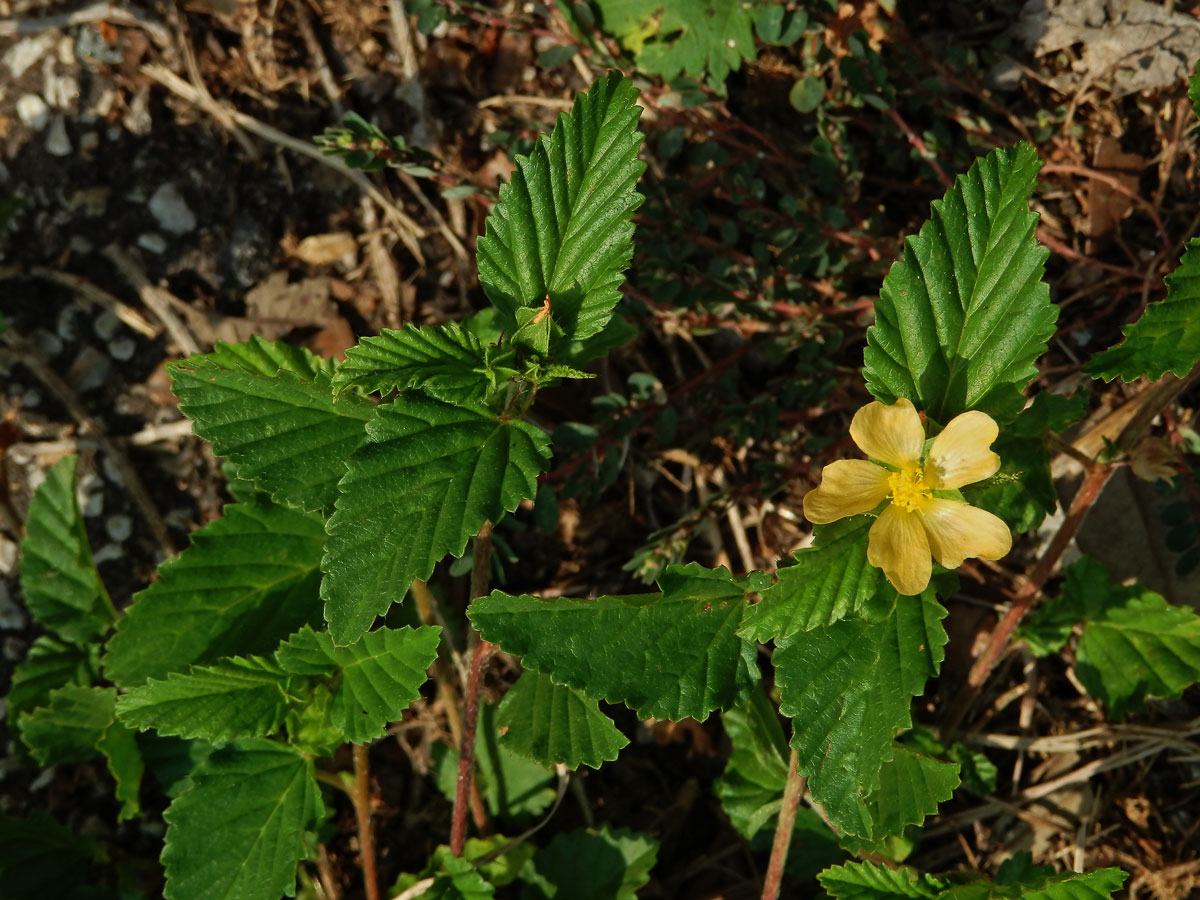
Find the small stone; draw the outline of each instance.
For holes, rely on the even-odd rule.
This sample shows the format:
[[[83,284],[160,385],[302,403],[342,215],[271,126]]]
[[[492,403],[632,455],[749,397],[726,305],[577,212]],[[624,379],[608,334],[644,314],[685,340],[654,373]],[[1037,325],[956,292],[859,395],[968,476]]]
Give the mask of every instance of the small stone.
[[[22,393],[20,400],[21,405],[27,408],[33,408],[39,406],[42,398],[40,394],[32,387]]]
[[[152,122],[149,110],[149,84],[144,84],[137,91],[130,100],[125,114],[122,118],[122,123],[129,132],[138,136],[144,136],[150,133],[152,126]]]
[[[56,49],[58,58],[61,63],[65,65],[72,65],[76,60],[74,46],[75,40],[69,35],[63,35],[59,40]]]
[[[105,531],[112,540],[118,542],[122,542],[128,539],[132,533],[133,529],[133,523],[131,518],[126,515],[115,515],[108,518],[105,523]]]
[[[72,145],[66,130],[64,117],[61,113],[54,116],[48,129],[45,145],[47,152],[55,156],[64,157],[72,154]]]
[[[39,94],[30,93],[22,96],[16,101],[16,109],[18,117],[23,123],[35,131],[40,132],[50,123],[50,109]]]
[[[42,329],[37,329],[31,336],[32,343],[45,358],[52,359],[62,352],[64,344],[61,338],[55,333]]]
[[[114,561],[119,561],[125,559],[127,555],[125,551],[120,544],[114,543],[107,543],[95,552],[93,559],[96,565],[100,565],[107,562]]]
[[[111,341],[108,345],[109,354],[115,359],[119,361],[127,361],[132,358],[136,350],[136,345],[132,338],[125,336],[121,336]]]
[[[46,99],[51,105],[64,110],[69,109],[79,98],[79,86],[77,80],[70,76],[55,76],[46,80],[45,89]]]
[[[93,321],[93,330],[96,335],[103,340],[107,341],[112,339],[117,334],[120,327],[120,319],[110,310],[105,310]]]
[[[173,234],[182,235],[195,229],[197,222],[185,199],[173,183],[168,182],[160,186],[150,198],[147,207],[163,229]]]
[[[7,630],[19,630],[26,626],[27,621],[24,609],[11,598],[7,583],[0,581],[0,629]]]
[[[15,44],[5,52],[2,61],[10,70],[13,80],[19,79],[25,72],[39,60],[54,41],[54,32],[46,32],[41,35],[28,37]]]
[[[8,575],[14,574],[18,555],[18,544],[14,541],[4,536],[0,536],[0,574]]]
[[[82,135],[80,139],[80,149],[82,153],[89,156],[95,152],[98,148],[100,143],[100,138],[98,133],[94,131],[89,131]]]
[[[165,252],[167,248],[167,242],[161,235],[155,232],[148,232],[140,235],[137,239],[138,246],[149,252],[159,255]]]
[[[61,309],[57,317],[55,331],[63,341],[73,341],[77,339],[79,334],[78,322],[80,317],[80,310],[78,306],[68,305]]]
[[[96,492],[87,494],[85,499],[81,506],[81,510],[84,517],[93,518],[99,515],[103,512],[104,504],[104,496],[102,491],[97,490]]]

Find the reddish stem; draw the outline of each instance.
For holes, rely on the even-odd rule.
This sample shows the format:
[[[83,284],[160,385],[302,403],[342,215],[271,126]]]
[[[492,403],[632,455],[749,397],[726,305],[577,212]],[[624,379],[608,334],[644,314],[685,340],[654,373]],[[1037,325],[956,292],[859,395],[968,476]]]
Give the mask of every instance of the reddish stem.
[[[459,751],[458,769],[450,844],[453,855],[461,856],[466,836],[468,812],[472,805],[475,747],[482,676],[488,660],[495,649],[494,645],[478,637],[477,632],[471,631],[476,642],[473,651],[464,695],[463,736]],[[492,541],[492,524],[486,521],[475,539],[470,593],[473,600],[487,591]]]
[[[798,750],[792,749],[789,760],[789,772],[773,842],[771,854],[761,896],[762,900],[778,900],[786,861],[794,829],[794,825],[802,792],[806,779],[800,775],[798,768]]]
[[[371,818],[368,751],[365,745],[354,744],[353,749],[355,780],[352,796],[356,817],[360,848],[360,866],[363,874],[365,897],[369,900],[380,900]]]

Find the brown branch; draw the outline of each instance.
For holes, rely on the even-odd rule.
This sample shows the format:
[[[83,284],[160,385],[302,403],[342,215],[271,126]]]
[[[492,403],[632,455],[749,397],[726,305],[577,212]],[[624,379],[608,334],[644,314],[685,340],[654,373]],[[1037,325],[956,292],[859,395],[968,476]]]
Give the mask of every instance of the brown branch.
[[[450,842],[451,852],[456,856],[461,856],[466,835],[467,815],[472,792],[474,769],[474,756],[482,676],[487,663],[496,647],[471,631],[475,642],[465,692],[462,741],[459,750],[458,771]],[[487,591],[491,556],[492,524],[486,521],[474,540],[474,555],[471,578],[471,600],[481,596]]]
[[[774,837],[771,854],[761,896],[762,900],[778,900],[786,861],[794,829],[796,815],[806,780],[798,771],[798,750],[792,748],[788,762],[789,770],[781,808]]]
[[[380,900],[371,817],[371,806],[368,751],[366,745],[354,744],[353,749],[355,779],[352,797],[355,812],[360,848],[360,866],[363,874],[365,897],[369,900]]]

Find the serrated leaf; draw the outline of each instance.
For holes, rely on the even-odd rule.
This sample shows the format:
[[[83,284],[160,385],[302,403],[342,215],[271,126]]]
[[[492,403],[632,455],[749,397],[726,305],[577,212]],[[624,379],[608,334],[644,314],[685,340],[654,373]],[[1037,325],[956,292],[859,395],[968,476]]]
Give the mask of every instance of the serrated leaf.
[[[642,717],[675,720],[690,717],[703,721],[712,710],[728,708],[757,681],[756,647],[735,634],[749,592],[765,587],[766,575],[732,577],[725,568],[710,570],[691,564],[669,567],[659,580],[660,593],[628,596],[607,596],[589,600],[508,595],[498,591],[473,602],[467,613],[483,637],[522,659],[525,667],[551,676],[554,681],[610,703],[625,703]]]
[[[722,721],[733,748],[724,772],[714,785],[714,790],[733,826],[748,841],[777,816],[782,804],[782,797],[787,777],[788,748],[786,739],[774,709],[761,691],[751,691],[745,701],[722,713]]]
[[[938,896],[938,900],[1108,900],[1114,892],[1120,889],[1127,876],[1124,872],[1116,869],[1099,869],[1084,873],[1054,873],[1052,869],[1048,874],[1042,871],[1046,867],[1031,867],[1032,882],[1004,884],[998,875],[995,885],[979,880],[950,886]]]
[[[521,894],[524,900],[635,900],[637,891],[649,881],[651,871],[657,859],[659,843],[648,836],[625,829],[611,829],[607,825],[596,829],[581,829],[560,834],[535,854],[530,867],[523,876],[527,889]]]
[[[257,339],[243,345],[220,344],[212,354],[195,356],[167,365],[173,392],[180,399],[179,410],[193,421],[195,433],[213,443],[213,452],[238,464],[238,476],[251,481],[278,502],[305,512],[328,512],[333,507],[344,462],[362,439],[366,422],[373,416],[373,403],[349,393],[335,400],[331,388],[331,369],[306,352]]]
[[[18,723],[21,714],[40,706],[48,705],[51,692],[68,685],[90,686],[99,673],[98,650],[94,644],[83,646],[61,641],[49,635],[42,635],[37,638],[31,646],[24,661],[13,670],[11,685],[7,697],[7,718],[10,723]]]
[[[1200,237],[1189,241],[1178,267],[1164,279],[1168,295],[1162,300],[1149,304],[1137,321],[1123,328],[1124,339],[1121,343],[1094,356],[1085,368],[1088,373],[1108,381],[1118,377],[1127,382],[1146,377],[1153,381],[1161,378],[1168,370],[1180,377],[1185,377],[1200,359]]]
[[[643,73],[660,75],[667,81],[684,74],[701,78],[707,69],[715,83],[722,84],[731,72],[739,70],[743,60],[754,60],[757,52],[752,30],[755,12],[751,5],[740,0],[676,0],[663,6],[656,40],[646,41],[637,57],[638,67]]]
[[[542,135],[529,157],[518,156],[511,181],[499,189],[499,200],[486,221],[484,234],[477,242],[478,277],[492,303],[501,311],[506,329],[515,329],[517,308],[541,308],[548,297],[551,318],[571,341],[599,333],[611,317],[632,253],[632,214],[643,199],[634,186],[645,165],[636,158],[639,145],[637,92],[632,83],[614,72],[577,97],[571,113],[560,115],[550,136]]]
[[[436,657],[441,627],[398,628],[383,628],[368,633],[351,646],[337,647],[327,633],[304,629],[280,646],[275,658],[284,671],[304,675],[338,675],[329,710],[331,723],[352,743],[365,743],[382,735],[388,723],[399,719],[406,708],[420,696],[419,689],[428,679],[427,670]]]
[[[818,877],[822,887],[836,900],[921,900],[937,897],[946,883],[942,880],[906,867],[894,869],[878,864],[864,861],[833,867],[821,873]]]
[[[1003,434],[992,444],[992,450],[1000,456],[1002,464],[995,480],[964,487],[963,496],[971,505],[988,510],[1001,518],[1014,532],[1023,533],[1036,529],[1047,516],[1055,511],[1058,497],[1050,473],[1051,456],[1042,437],[1022,437]]]
[[[332,381],[333,391],[340,392],[353,384],[367,392],[386,393],[416,387],[437,398],[452,403],[464,402],[481,403],[488,397],[490,383],[484,343],[454,322],[445,325],[418,327],[407,323],[402,330],[384,329],[379,336],[363,338],[346,352],[346,361],[339,367]]]
[[[306,855],[304,833],[321,819],[323,808],[311,761],[285,745],[262,739],[242,741],[214,752],[192,776],[192,785],[172,803],[163,815],[168,824],[162,859],[167,872],[164,896],[170,900],[273,900],[281,896],[294,896],[296,863]]]
[[[738,633],[746,639],[763,642],[835,622],[857,611],[875,592],[882,582],[881,571],[867,563],[866,552],[869,529],[875,519],[865,516],[854,516],[826,526],[816,526],[814,547],[801,550],[794,555],[795,564],[778,570],[776,583],[763,591],[761,601],[747,608]]]
[[[431,900],[485,900],[494,896],[494,887],[482,875],[470,861],[453,856],[447,848],[439,848],[438,857],[441,868],[433,883],[426,892],[420,895]]]
[[[513,752],[544,765],[562,763],[573,770],[584,764],[596,770],[605,762],[615,759],[628,740],[599,708],[598,702],[573,689],[555,684],[548,676],[527,670],[505,696],[497,711],[498,724],[502,733],[501,744]]]
[[[916,752],[902,745],[895,745],[892,758],[880,769],[880,787],[866,800],[876,836],[900,834],[908,824],[922,824],[925,818],[937,812],[938,805],[950,798],[960,782],[959,764],[942,761]]]
[[[139,748],[144,762],[155,778],[166,797],[173,799],[183,792],[191,783],[191,776],[214,750],[209,742],[161,736],[150,731],[138,735]]]
[[[19,724],[21,736],[34,759],[43,766],[61,763],[77,763],[84,762],[98,755],[98,744],[107,729],[113,721],[116,692],[113,688],[89,687],[69,685],[51,692],[48,705],[21,716]]]
[[[69,641],[86,642],[101,636],[116,620],[116,614],[94,564],[75,490],[75,474],[78,457],[69,455],[51,469],[31,500],[26,523],[26,536],[21,543],[20,581],[26,604],[36,620]]]
[[[1053,333],[1057,314],[1042,276],[1048,252],[1034,237],[1037,218],[1028,203],[1041,164],[1033,148],[1023,144],[999,149],[976,161],[939,202],[932,203],[930,220],[905,241],[905,258],[894,264],[884,281],[864,357],[867,387],[876,398],[888,404],[903,396],[941,423],[968,409],[980,409],[1002,423],[1015,417],[1025,404],[1021,392],[1038,371],[1034,365]]]
[[[50,898],[84,898],[96,896],[85,887],[89,881],[89,867],[95,854],[95,846],[91,840],[74,834],[43,810],[34,810],[27,818],[16,818],[0,814],[0,882],[5,900],[46,900]]]
[[[874,622],[853,618],[779,640],[773,658],[783,714],[793,718],[792,746],[799,750],[801,773],[808,777],[810,792],[822,803],[831,822],[849,835],[871,839],[883,835],[864,802],[879,788],[880,770],[893,756],[896,732],[911,726],[911,699],[921,694],[928,678],[938,674],[947,637],[940,620],[947,614],[930,589],[918,598],[899,597],[887,618]]]
[[[541,430],[521,420],[500,418],[483,407],[465,404],[456,406],[414,393],[377,408],[376,416],[368,426],[366,440],[350,459],[335,513],[328,523],[329,538],[323,563],[322,594],[331,635],[337,644],[355,642],[392,603],[402,600],[414,578],[428,579],[435,565],[448,554],[461,557],[471,536],[477,533],[485,520],[494,521],[536,493],[536,479],[549,455],[549,439]]]
[[[123,805],[117,817],[120,822],[135,817],[141,812],[138,800],[144,765],[134,732],[119,722],[114,721],[107,728],[97,743],[97,748],[105,757],[109,771],[116,783],[115,798]]]
[[[496,721],[497,704],[487,703],[480,707],[476,739],[476,783],[490,815],[507,819],[518,819],[539,814],[555,801],[556,792],[551,785],[554,778],[552,769],[509,751],[502,743]],[[433,750],[437,786],[449,802],[453,802],[456,794],[458,754],[443,744],[437,744]]]
[[[151,680],[120,697],[117,703],[117,717],[127,726],[141,730],[153,728],[160,734],[220,742],[269,735],[280,727],[288,710],[286,688],[289,676],[271,661],[255,657],[226,659],[211,667],[192,667],[186,674],[170,673],[165,680]]]
[[[1102,616],[1088,621],[1079,640],[1076,656],[1076,672],[1087,691],[1108,705],[1111,717],[1118,718],[1129,712],[1144,710],[1147,696],[1171,699],[1179,697],[1184,689],[1200,680],[1200,618],[1189,608],[1171,605],[1161,595],[1139,587],[1138,593],[1126,595],[1123,601],[1106,609]]]
[[[1076,653],[1076,672],[1089,693],[1107,703],[1113,718],[1144,708],[1146,696],[1177,698],[1186,687],[1200,680],[1200,619],[1192,609],[1167,603],[1162,596],[1138,584],[1123,586],[1111,582],[1105,565],[1086,555],[1068,568],[1061,595],[1043,604],[1021,635],[1039,655],[1055,652],[1064,645],[1076,623],[1084,622]]]
[[[191,546],[159,567],[159,580],[137,595],[108,643],[103,662],[106,677],[128,688],[195,664],[211,663],[223,657],[270,653],[286,637],[308,623],[320,623],[319,568],[326,537],[321,519],[313,514],[303,514],[261,498],[255,501],[225,506],[224,515],[191,535]]]

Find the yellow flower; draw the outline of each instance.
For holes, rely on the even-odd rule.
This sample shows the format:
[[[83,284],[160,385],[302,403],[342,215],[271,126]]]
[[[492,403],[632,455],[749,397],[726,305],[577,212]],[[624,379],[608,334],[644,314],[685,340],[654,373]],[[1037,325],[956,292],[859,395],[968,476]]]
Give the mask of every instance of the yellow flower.
[[[992,476],[999,469],[1000,457],[989,449],[999,432],[994,419],[981,411],[969,411],[956,416],[932,442],[927,457],[922,455],[926,438],[919,415],[909,400],[902,398],[891,406],[875,401],[857,411],[849,431],[855,444],[873,460],[840,460],[823,468],[821,484],[803,498],[804,515],[817,525],[873,510],[884,500],[891,501],[870,527],[867,556],[869,564],[880,568],[899,594],[916,595],[927,587],[932,571],[931,556],[948,569],[955,569],[967,558],[999,559],[1011,550],[1011,534],[1004,522],[995,515],[958,500],[936,497],[934,492],[951,491]]]

